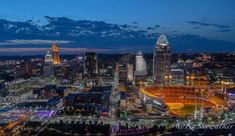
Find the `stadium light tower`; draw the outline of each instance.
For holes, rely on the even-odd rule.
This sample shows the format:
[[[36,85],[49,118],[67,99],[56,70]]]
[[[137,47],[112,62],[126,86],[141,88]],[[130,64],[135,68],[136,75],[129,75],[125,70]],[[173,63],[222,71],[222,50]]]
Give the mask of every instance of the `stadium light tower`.
[[[221,90],[223,94],[224,91],[224,87],[225,81],[222,80],[221,83]]]
[[[169,76],[165,76],[165,82],[170,82],[169,83],[170,86],[171,84],[172,76],[170,74]],[[165,84],[166,84],[167,83],[165,83]]]

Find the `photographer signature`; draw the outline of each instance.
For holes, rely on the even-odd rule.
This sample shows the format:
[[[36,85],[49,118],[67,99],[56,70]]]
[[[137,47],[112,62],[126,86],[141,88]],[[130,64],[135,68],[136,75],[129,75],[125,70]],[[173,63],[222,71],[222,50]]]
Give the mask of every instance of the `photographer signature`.
[[[176,122],[176,127],[177,129],[181,129],[190,130],[189,134],[186,135],[190,135],[193,132],[198,132],[199,135],[203,135],[207,130],[220,129],[232,129],[233,125],[226,124],[225,125],[224,120],[218,124],[210,124],[203,122],[192,123],[189,119],[188,121],[184,122]],[[199,130],[203,130],[203,132],[201,133],[199,133]]]

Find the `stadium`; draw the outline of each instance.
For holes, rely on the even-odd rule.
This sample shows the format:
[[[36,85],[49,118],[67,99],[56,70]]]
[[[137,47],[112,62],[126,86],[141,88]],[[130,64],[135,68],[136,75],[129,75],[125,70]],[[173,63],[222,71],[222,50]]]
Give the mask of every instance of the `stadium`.
[[[171,115],[180,116],[195,116],[195,112],[197,117],[198,116],[203,112],[203,114],[207,114],[215,111],[215,110],[217,99],[215,103],[213,100],[214,98],[214,94],[207,88],[203,88],[188,86],[152,86],[150,87],[141,87],[140,90],[140,97],[141,95],[144,101],[147,100],[145,99],[157,101],[163,105],[167,105],[167,109]]]

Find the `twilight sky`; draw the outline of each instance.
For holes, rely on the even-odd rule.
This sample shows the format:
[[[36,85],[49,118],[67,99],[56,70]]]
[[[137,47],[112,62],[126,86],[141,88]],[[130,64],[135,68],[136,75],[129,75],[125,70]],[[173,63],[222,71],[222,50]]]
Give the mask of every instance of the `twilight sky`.
[[[235,43],[235,0],[22,0],[3,0],[0,5],[0,19],[15,21],[25,21],[31,19],[35,21],[39,24],[43,24],[46,23],[44,16],[59,17],[65,17],[77,20],[81,20],[104,21],[113,24],[136,24],[141,27],[146,27],[154,25],[158,25],[162,27],[158,32],[160,33],[171,34],[175,32],[178,34],[190,34],[199,35],[210,39],[223,40],[223,41]]]

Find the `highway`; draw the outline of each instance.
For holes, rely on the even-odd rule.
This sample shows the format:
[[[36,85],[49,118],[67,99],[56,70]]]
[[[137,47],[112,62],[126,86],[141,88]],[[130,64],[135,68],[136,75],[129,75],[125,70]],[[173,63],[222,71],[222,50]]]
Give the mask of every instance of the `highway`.
[[[26,121],[27,121],[27,120],[32,114],[33,113],[30,113],[26,114],[21,117],[16,121],[10,123],[6,126],[1,129],[0,131],[3,132],[9,132],[15,127]]]

